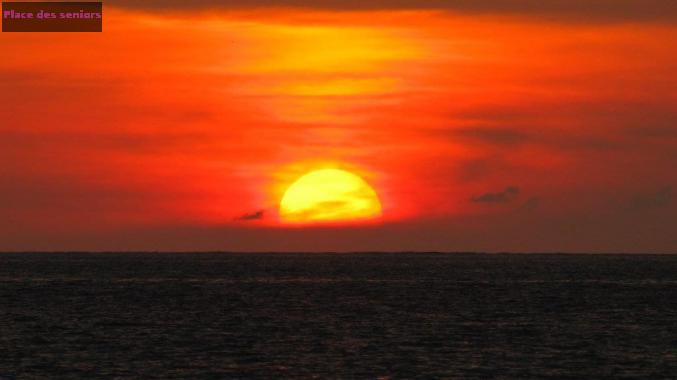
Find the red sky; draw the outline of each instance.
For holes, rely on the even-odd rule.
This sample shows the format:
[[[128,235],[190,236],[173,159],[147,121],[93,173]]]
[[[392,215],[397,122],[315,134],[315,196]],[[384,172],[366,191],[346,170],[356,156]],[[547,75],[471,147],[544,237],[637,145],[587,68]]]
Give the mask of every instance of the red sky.
[[[677,17],[667,1],[643,6],[636,2],[552,2],[550,6],[520,7],[518,2],[493,0],[482,7],[463,1],[406,6],[385,0],[368,9],[346,2],[306,4],[299,0],[278,8],[260,1],[249,4],[148,2],[141,9],[124,1],[105,3],[103,33],[0,33],[0,250],[341,250],[546,251],[597,252],[677,252],[677,208],[674,196],[677,178]],[[285,189],[304,173],[326,167],[340,167],[362,176],[375,189],[383,206],[383,218],[376,223],[342,226],[284,226],[276,211]]]

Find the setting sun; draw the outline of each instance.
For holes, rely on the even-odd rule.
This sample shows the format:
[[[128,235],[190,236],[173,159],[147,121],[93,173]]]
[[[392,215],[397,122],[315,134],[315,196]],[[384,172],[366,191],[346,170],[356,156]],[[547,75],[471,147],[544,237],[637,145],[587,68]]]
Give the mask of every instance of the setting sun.
[[[381,216],[381,204],[375,191],[360,177],[347,171],[336,169],[324,169],[311,172],[301,177],[288,188],[280,203],[280,217],[283,222],[296,223],[329,222],[340,222],[371,219]]]

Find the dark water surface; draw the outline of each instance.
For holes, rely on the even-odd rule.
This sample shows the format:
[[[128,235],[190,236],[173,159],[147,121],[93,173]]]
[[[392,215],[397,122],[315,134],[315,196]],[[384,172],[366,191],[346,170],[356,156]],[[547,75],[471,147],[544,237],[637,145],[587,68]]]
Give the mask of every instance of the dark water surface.
[[[543,378],[599,379],[606,378],[677,378],[677,256],[648,256],[401,254],[0,254],[0,379],[109,378],[171,379],[176,378],[383,378],[516,379]]]

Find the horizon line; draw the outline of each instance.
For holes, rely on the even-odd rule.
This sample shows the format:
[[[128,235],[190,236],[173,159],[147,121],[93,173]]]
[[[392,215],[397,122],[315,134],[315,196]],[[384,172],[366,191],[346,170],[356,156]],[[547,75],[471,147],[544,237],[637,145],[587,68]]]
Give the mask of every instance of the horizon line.
[[[56,250],[52,251],[44,250],[24,250],[20,251],[0,251],[0,254],[231,254],[236,255],[255,254],[308,255],[324,255],[333,254],[346,255],[350,254],[354,255],[377,254],[403,254],[422,255],[426,254],[441,255],[608,255],[639,255],[646,256],[657,255],[664,256],[677,255],[677,252],[577,252],[555,251],[538,252],[538,251],[525,252],[507,251],[492,251],[488,252],[476,251],[392,251],[241,251],[211,250],[189,251],[179,250],[175,251],[167,250],[95,250],[91,251],[85,250]]]

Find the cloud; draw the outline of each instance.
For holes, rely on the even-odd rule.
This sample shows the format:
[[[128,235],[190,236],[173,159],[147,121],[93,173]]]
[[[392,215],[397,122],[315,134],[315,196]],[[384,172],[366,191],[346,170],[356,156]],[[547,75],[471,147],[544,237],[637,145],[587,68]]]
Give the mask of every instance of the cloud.
[[[645,209],[649,209],[662,208],[668,206],[672,202],[673,194],[673,190],[671,186],[666,186],[656,191],[648,194],[644,194],[638,195],[632,200],[631,205],[635,209],[640,210]]]
[[[604,136],[598,136],[590,132],[574,133],[570,131],[552,128],[548,128],[544,126],[524,124],[520,127],[496,127],[474,126],[435,131],[434,136],[442,136],[456,141],[460,139],[467,143],[474,144],[483,144],[503,148],[516,148],[525,145],[540,146],[565,151],[592,151],[603,152],[618,149],[622,146],[616,141]]]
[[[294,7],[336,10],[394,10],[417,9],[447,10],[456,12],[478,14],[525,15],[552,18],[561,18],[582,21],[628,21],[632,20],[649,21],[673,21],[677,19],[677,8],[672,0],[547,0],[486,0],[482,1],[474,0],[377,0],[369,1],[347,0],[250,0],[246,1],[226,0],[155,0],[143,1],[121,0],[109,0],[107,5],[129,8],[151,10],[220,9],[244,9],[268,7]]]
[[[521,148],[542,147],[571,153],[588,152],[606,154],[620,153],[625,155],[630,148],[674,144],[677,134],[677,130],[674,126],[677,114],[669,96],[662,92],[661,78],[643,71],[636,73],[643,78],[643,88],[636,88],[642,95],[636,96],[644,100],[628,100],[600,93],[598,99],[585,101],[559,99],[552,101],[528,101],[499,105],[490,104],[473,106],[450,114],[450,123],[445,129],[430,129],[430,135],[456,141],[460,139],[467,143],[499,148]],[[590,78],[588,89],[591,93],[602,89],[595,90],[594,78]],[[657,93],[656,97],[649,99],[643,93]]]
[[[468,127],[451,129],[449,132],[452,136],[472,140],[499,145],[505,145],[512,146],[523,142],[529,137],[518,129],[498,128]]]
[[[153,134],[149,132],[127,131],[115,131],[111,132],[101,131],[77,131],[45,132],[10,130],[0,132],[1,137],[0,148],[15,147],[53,149],[58,148],[71,149],[117,151],[135,153],[146,153],[175,152],[181,149],[187,150],[199,144],[203,146],[208,139],[207,134],[192,132],[164,132],[160,134]]]
[[[236,218],[236,220],[241,221],[248,221],[261,220],[263,219],[265,214],[265,210],[260,210],[253,212],[244,214]]]
[[[522,210],[527,211],[531,211],[535,210],[540,207],[541,201],[540,197],[531,197],[519,208]]]
[[[520,191],[518,187],[510,186],[504,190],[500,192],[486,193],[480,196],[472,197],[471,201],[475,203],[506,203],[511,201],[516,198]]]

